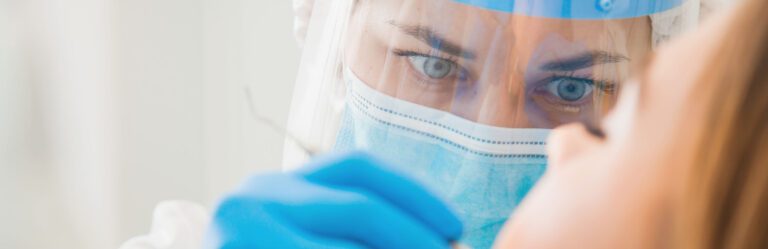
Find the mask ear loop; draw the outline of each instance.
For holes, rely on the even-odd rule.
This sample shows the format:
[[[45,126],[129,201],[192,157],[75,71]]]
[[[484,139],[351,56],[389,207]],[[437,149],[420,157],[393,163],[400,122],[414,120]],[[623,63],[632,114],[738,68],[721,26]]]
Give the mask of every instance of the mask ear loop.
[[[311,158],[318,154],[318,150],[313,148],[293,134],[287,130],[285,126],[277,124],[275,121],[258,112],[256,109],[254,100],[250,90],[251,90],[251,86],[244,86],[244,92],[248,105],[250,116],[258,123],[264,125],[268,127],[274,132],[285,137],[290,141],[296,145],[307,155]]]

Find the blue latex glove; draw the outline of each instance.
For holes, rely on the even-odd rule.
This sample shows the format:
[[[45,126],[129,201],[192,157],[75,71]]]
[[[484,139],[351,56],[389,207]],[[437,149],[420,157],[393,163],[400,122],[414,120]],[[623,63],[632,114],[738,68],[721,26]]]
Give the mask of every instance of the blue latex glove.
[[[450,248],[449,242],[459,239],[463,228],[458,218],[437,198],[412,180],[392,171],[382,162],[364,153],[357,152],[352,154],[333,155],[318,159],[299,172],[256,176],[252,178],[238,191],[224,199],[214,214],[208,245],[215,248],[382,248]]]

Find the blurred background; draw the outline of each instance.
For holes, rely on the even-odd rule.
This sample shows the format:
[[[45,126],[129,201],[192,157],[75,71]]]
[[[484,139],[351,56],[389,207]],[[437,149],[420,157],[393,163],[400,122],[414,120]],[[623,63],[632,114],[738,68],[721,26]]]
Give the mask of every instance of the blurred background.
[[[280,169],[283,137],[250,116],[245,91],[250,88],[257,112],[281,125],[285,123],[300,52],[293,36],[291,1],[206,0],[0,0],[0,199],[0,248],[115,248],[127,238],[148,233],[154,206],[161,200],[176,199],[195,201],[211,207],[221,194],[230,190],[251,173]]]

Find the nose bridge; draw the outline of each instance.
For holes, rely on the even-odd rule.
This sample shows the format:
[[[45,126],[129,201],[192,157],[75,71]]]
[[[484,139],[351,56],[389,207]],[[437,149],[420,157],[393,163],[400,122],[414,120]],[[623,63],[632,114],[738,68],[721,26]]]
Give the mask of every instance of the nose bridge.
[[[501,127],[516,128],[532,128],[525,111],[526,95],[526,86],[524,74],[529,53],[516,47],[517,35],[511,27],[512,18],[504,26],[499,28],[489,35],[483,48],[487,51],[478,63],[480,69],[477,73],[475,84],[468,91],[463,91],[456,97],[464,100],[455,102],[465,106],[454,106],[454,112],[460,116],[478,123]]]
[[[500,62],[495,64],[498,78],[494,83],[498,87],[489,94],[495,95],[496,103],[486,102],[486,106],[494,105],[498,107],[496,113],[486,113],[484,116],[487,122],[500,126],[519,128],[532,128],[525,111],[526,97],[526,92],[525,69],[527,67],[530,54],[520,46],[525,46],[525,41],[529,39],[525,34],[520,32],[519,24],[523,22],[519,17],[513,17],[506,20],[506,25],[502,29],[505,37],[501,46],[502,50],[494,53]]]
[[[500,71],[498,79],[488,84],[485,90],[485,95],[479,105],[478,122],[496,126],[516,128],[531,128],[525,111],[526,95],[524,77],[513,68]]]
[[[474,89],[475,93],[471,99],[464,103],[470,106],[465,109],[471,112],[461,116],[479,123],[495,126],[514,128],[532,128],[525,111],[526,95],[526,85],[522,68],[524,65],[515,54],[506,56],[499,56],[497,60],[486,62],[486,66]]]

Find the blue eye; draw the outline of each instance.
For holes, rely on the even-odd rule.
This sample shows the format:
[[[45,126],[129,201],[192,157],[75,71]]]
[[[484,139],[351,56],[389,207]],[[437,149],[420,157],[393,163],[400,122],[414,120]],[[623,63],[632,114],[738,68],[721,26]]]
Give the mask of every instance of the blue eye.
[[[552,94],[565,101],[574,102],[581,100],[592,92],[594,83],[588,79],[581,79],[575,78],[566,77],[562,78],[557,78],[550,82],[547,86],[547,90]]]
[[[415,55],[417,56],[409,56],[408,58],[413,67],[418,71],[423,74],[433,79],[443,79],[455,73],[457,67],[455,63],[451,61],[444,59],[432,57],[422,56]]]

